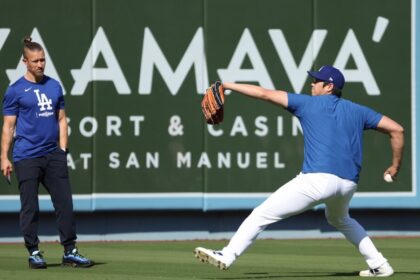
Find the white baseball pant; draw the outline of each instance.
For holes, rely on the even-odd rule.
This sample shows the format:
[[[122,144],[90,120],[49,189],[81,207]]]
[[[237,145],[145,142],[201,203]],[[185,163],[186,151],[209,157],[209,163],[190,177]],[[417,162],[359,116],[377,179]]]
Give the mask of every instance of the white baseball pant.
[[[353,182],[328,173],[312,173],[302,174],[302,173],[281,187],[269,197],[260,205],[246,218],[223,251],[225,253],[235,258],[241,255],[267,226],[273,223],[308,210],[321,203],[326,204],[325,213],[328,223],[343,233],[347,240],[356,246],[370,268],[377,268],[387,261],[376,248],[362,226],[355,220],[350,217],[349,212],[349,203],[354,193],[357,189],[357,184]]]

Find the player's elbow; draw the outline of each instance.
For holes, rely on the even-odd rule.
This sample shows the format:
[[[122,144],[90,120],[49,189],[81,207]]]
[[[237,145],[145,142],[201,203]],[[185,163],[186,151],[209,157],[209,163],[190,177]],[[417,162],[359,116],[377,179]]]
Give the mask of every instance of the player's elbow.
[[[260,87],[257,93],[259,99],[268,100],[270,99],[270,95],[269,90],[268,90],[264,88]]]
[[[398,124],[396,124],[393,128],[390,133],[394,135],[402,137],[404,134],[404,130],[403,126],[402,126]]]
[[[397,132],[397,133],[402,134],[404,134],[404,128],[400,125],[398,125]]]
[[[390,137],[395,141],[402,143],[404,142],[404,128],[400,125],[396,125],[389,133]]]

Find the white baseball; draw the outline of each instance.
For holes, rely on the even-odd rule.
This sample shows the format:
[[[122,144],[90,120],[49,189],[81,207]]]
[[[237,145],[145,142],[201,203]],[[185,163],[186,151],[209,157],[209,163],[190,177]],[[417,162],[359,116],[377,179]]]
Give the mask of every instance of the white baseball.
[[[391,174],[387,173],[386,175],[385,173],[384,180],[389,183],[393,182],[393,178],[392,178]]]

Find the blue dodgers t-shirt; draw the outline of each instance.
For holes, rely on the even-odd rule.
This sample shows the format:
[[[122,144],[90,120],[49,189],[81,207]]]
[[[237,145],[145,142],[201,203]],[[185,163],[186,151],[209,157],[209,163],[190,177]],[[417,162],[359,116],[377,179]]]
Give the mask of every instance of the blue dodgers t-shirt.
[[[338,97],[332,94],[317,96],[311,96],[288,93],[288,110],[299,119],[303,130],[304,138],[304,158],[302,170],[303,173],[315,173],[320,172],[333,174],[345,179],[348,179],[357,183],[359,179],[359,174],[361,169],[363,145],[363,131],[367,129],[375,129],[382,117],[382,115],[369,108]]]
[[[64,109],[64,99],[61,86],[59,82],[45,75],[43,79],[39,84],[31,82],[22,77],[10,86],[8,88],[3,99],[3,116],[16,116],[17,118],[13,150],[13,158],[14,162],[24,159],[39,157],[49,153],[58,147],[59,132],[58,119],[58,110]]]

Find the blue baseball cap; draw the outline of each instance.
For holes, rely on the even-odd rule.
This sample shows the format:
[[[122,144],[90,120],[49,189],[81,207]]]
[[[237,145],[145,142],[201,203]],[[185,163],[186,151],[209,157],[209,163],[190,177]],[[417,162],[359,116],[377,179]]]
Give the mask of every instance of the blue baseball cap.
[[[334,67],[327,65],[321,67],[318,71],[307,71],[308,75],[309,75],[314,78],[325,82],[329,82],[334,84],[337,88],[342,89],[343,89],[345,83],[345,79],[343,75],[340,70]]]

